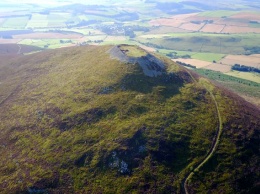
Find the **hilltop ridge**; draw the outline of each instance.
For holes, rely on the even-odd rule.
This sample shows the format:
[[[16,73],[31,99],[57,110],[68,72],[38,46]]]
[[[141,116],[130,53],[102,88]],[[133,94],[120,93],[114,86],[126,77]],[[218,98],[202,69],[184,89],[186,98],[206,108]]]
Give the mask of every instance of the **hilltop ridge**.
[[[116,58],[123,62],[125,62],[135,64],[135,63],[139,64],[143,71],[146,76],[152,77],[156,77],[160,75],[166,71],[164,63],[160,60],[152,55],[139,48],[133,46],[129,47],[128,45],[123,45],[119,46],[115,46],[110,50],[111,56]]]

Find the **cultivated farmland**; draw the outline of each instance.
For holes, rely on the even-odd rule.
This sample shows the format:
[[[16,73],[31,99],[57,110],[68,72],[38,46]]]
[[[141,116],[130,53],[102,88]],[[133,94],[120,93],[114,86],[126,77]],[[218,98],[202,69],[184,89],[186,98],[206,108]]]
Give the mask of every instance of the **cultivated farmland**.
[[[225,25],[210,24],[205,25],[200,31],[203,32],[218,33],[222,32],[223,28],[224,30]]]
[[[260,75],[258,73],[242,72],[235,71],[231,71],[225,74],[228,75],[244,79],[252,81],[258,83],[260,83]]]
[[[260,28],[245,27],[241,26],[226,26],[222,31],[222,33],[260,33]]]
[[[257,68],[260,68],[260,59],[259,55],[246,56],[244,55],[229,55],[225,57],[219,61],[224,64],[231,65],[237,64],[249,66]]]
[[[183,63],[189,64],[193,66],[196,66],[196,68],[202,68],[210,65],[211,64],[213,63],[209,62],[208,62],[196,59],[171,59],[176,62],[179,61]]]
[[[196,3],[184,3],[180,7],[170,11],[170,6],[166,3],[161,3],[162,7],[155,3],[136,1],[129,2],[119,6],[119,1],[110,1],[109,5],[114,4],[113,8],[102,1],[106,6],[102,6],[79,4],[50,8],[34,7],[30,5],[11,11],[0,13],[0,30],[1,32],[0,43],[16,43],[37,46],[44,48],[55,48],[79,45],[91,44],[95,45],[100,44],[126,44],[137,45],[153,52],[158,52],[178,60],[192,60],[188,62],[200,68],[204,67],[210,69],[223,72],[229,71],[231,66],[237,63],[254,67],[259,67],[259,62],[255,61],[251,54],[255,54],[259,53],[258,48],[260,44],[260,14],[243,4],[237,7],[239,11],[234,11],[226,10],[215,5],[213,10],[208,10],[209,3],[205,3],[206,6],[198,7]],[[19,30],[24,30],[24,32],[15,32],[14,29]],[[234,58],[230,57],[233,55],[237,56]],[[228,6],[232,4],[227,2]],[[243,55],[249,55],[244,58]],[[175,5],[183,3],[179,2]]]
[[[20,29],[22,29],[26,27],[28,20],[29,22],[29,17],[25,16],[26,17],[18,17],[8,18],[3,22],[2,27],[5,28]]]
[[[4,24],[5,19],[6,18],[0,18],[0,26],[2,26],[3,22]]]
[[[203,23],[199,24],[187,23],[185,23],[179,26],[180,30],[181,29],[192,31],[200,31],[200,29],[205,25]]]
[[[77,33],[60,33],[52,32],[54,33],[48,32],[37,32],[29,34],[16,35],[12,37],[15,39],[74,39],[81,38],[82,36],[81,34]]]
[[[233,15],[229,17],[235,19],[249,20],[260,21],[260,14],[255,12],[240,12]]]
[[[198,16],[209,17],[217,17],[221,18],[222,17],[226,17],[231,16],[239,12],[235,11],[221,10],[220,10],[216,11],[208,11],[198,14]]]
[[[38,14],[33,14],[31,19],[28,22],[26,28],[44,28],[48,27],[48,15]]]
[[[217,61],[221,60],[225,55],[224,54],[212,53],[196,53],[191,55],[192,58],[201,60],[210,62]]]
[[[218,63],[214,63],[210,64],[209,66],[207,66],[203,68],[207,69],[220,72],[225,73],[229,72],[230,70],[231,72],[231,66]]]

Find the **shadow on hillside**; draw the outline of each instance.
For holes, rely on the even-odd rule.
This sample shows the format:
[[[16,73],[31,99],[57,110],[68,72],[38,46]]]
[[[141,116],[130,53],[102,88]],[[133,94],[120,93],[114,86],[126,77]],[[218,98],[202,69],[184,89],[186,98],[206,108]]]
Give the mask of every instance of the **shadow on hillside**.
[[[184,82],[177,74],[171,73],[164,73],[160,76],[154,77],[145,76],[139,66],[135,67],[140,69],[135,72],[135,73],[128,74],[123,78],[121,82],[122,84],[121,88],[125,90],[129,90],[147,94],[152,93],[157,94],[164,97],[164,98],[168,98],[179,93],[179,88],[183,86]]]

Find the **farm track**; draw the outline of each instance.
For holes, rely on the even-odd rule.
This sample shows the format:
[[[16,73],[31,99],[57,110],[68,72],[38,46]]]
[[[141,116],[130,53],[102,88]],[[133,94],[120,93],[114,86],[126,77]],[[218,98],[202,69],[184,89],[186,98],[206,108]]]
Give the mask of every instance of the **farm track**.
[[[227,25],[225,24],[221,31],[218,33],[223,33],[223,32]]]
[[[200,32],[201,32],[201,31],[207,24],[208,23],[204,23],[204,24],[201,28],[196,31]]]
[[[182,182],[182,188],[185,194],[189,194],[188,187],[188,182],[192,177],[195,173],[196,172],[198,172],[201,167],[212,157],[216,150],[219,142],[220,140],[221,132],[222,134],[223,125],[219,108],[218,104],[214,95],[206,86],[203,87],[209,92],[211,97],[214,102],[216,109],[218,117],[219,124],[218,127],[216,135],[214,138],[213,143],[208,153],[205,158],[201,162],[197,164],[193,170],[186,176]],[[187,71],[190,75],[194,82],[197,82],[193,76]]]

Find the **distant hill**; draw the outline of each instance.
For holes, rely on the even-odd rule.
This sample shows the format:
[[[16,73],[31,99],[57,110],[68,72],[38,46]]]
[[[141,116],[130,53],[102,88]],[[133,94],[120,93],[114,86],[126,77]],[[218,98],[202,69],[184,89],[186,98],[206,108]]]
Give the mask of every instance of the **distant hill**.
[[[33,52],[40,51],[43,49],[35,46],[24,45],[20,44],[0,44],[0,55],[7,54],[24,54]]]
[[[6,59],[0,65],[0,187],[2,193],[198,193],[257,193],[259,189],[259,140],[260,110],[236,95],[218,86],[164,57],[148,53],[139,47],[124,45],[117,46],[83,46],[44,51],[35,54]]]

